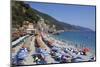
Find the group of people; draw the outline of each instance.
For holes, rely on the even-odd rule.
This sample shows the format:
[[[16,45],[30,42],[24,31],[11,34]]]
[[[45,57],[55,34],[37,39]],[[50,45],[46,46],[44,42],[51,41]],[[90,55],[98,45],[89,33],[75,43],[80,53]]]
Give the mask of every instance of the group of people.
[[[42,37],[44,41],[48,46],[48,48],[49,46],[51,50],[50,53],[53,58],[60,63],[64,63],[73,62],[82,62],[91,61],[95,61],[95,57],[91,55],[89,55],[90,51],[90,49],[89,48],[85,48],[81,49],[74,47],[65,47],[67,46],[63,47],[62,46],[63,46],[61,41],[61,44],[56,42],[55,42],[54,38],[53,41],[48,38],[42,34]],[[58,46],[59,44],[60,46]],[[65,44],[66,46],[66,43]]]
[[[59,43],[57,42],[54,41],[56,40],[50,40],[50,39],[46,37],[46,34],[45,36],[42,32],[42,34],[36,34],[35,37],[35,46],[36,50],[35,48],[35,53],[32,54],[33,59],[33,63],[40,64],[48,64],[48,60],[46,60],[50,58],[48,57],[52,57],[55,61],[56,62],[49,62],[52,63],[62,63],[77,62],[94,61],[95,59],[93,58],[96,58],[92,56],[88,56],[88,52],[91,50],[87,48],[83,49],[78,50],[80,49],[73,47],[75,48],[71,47],[62,47],[62,43],[61,45],[59,41]],[[21,65],[22,64],[23,66],[23,61],[25,61],[25,59],[28,55],[30,51],[28,46],[24,44],[17,53],[17,54],[13,56],[12,54],[12,64],[19,65]],[[50,48],[50,50],[47,49],[49,48],[45,47],[47,46]],[[46,46],[45,45],[44,47],[44,43],[45,43]]]

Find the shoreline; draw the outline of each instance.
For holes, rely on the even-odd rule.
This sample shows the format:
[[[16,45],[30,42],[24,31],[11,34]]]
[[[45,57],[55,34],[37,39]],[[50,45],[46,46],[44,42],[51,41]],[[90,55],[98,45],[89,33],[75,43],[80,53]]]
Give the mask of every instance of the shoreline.
[[[75,43],[71,43],[70,45],[68,44],[69,41],[65,41],[64,43],[62,40],[55,39],[55,37],[50,36],[48,33],[46,37],[47,38],[47,40],[53,40],[53,41],[56,41],[56,44],[58,42],[58,45],[57,46],[61,47],[62,49],[64,46],[65,48],[74,48],[75,49],[81,50],[86,47],[85,47],[82,48],[82,47],[77,47],[75,46]],[[90,52],[91,54],[95,55],[95,54],[93,54],[92,50],[90,50]],[[43,35],[44,36],[44,35]],[[45,38],[45,37],[44,38]]]
[[[65,41],[57,39],[56,38],[51,36],[50,38],[60,43],[61,45],[63,43],[63,48],[64,47],[70,48],[71,46],[73,48],[82,50],[84,48],[86,47],[84,47],[76,46],[75,44],[79,45],[81,43],[75,43],[71,41],[67,41],[69,40]],[[92,50],[92,48],[88,48],[92,51],[90,51],[92,55],[94,54],[95,56],[95,50]],[[61,46],[61,47],[62,47],[62,46]]]
[[[39,62],[41,60],[42,60],[42,61],[41,65],[43,62],[43,64],[52,63],[63,63],[76,62],[87,61],[91,61],[89,60],[94,61],[95,61],[95,56],[91,56],[91,51],[89,55],[89,51],[87,52],[83,55],[83,51],[82,53],[83,50],[79,48],[77,48],[73,45],[70,45],[66,42],[61,41],[54,38],[55,37],[50,36],[50,34],[47,34],[43,32],[42,32],[37,35],[32,37],[31,39],[30,37],[31,40],[27,39],[29,40],[31,44],[27,46],[29,47],[28,48],[31,48],[31,52],[29,52],[29,56],[27,58],[26,56],[26,61],[24,61],[25,66],[26,65],[30,63],[32,63],[35,64],[33,63],[38,64],[40,63],[36,63]],[[41,58],[38,58],[39,61],[37,61],[33,62],[33,61],[32,57],[36,55],[36,54],[43,55],[43,58],[41,55]],[[79,59],[76,57],[79,57],[83,59]],[[93,57],[93,59],[91,60],[91,57]],[[21,48],[20,46],[19,51]],[[27,49],[27,48],[26,46],[25,49]],[[33,39],[32,39],[33,37],[35,38]],[[54,51],[56,50],[57,52]],[[29,62],[29,63],[25,63],[28,62]],[[32,40],[32,42],[30,41]],[[37,50],[38,48],[38,52]]]
[[[92,40],[88,40],[89,41],[89,43],[87,41],[84,41],[84,37],[83,40],[81,39],[81,40],[76,39],[76,42],[75,39],[72,39],[72,36],[71,39],[69,40],[63,37],[62,36],[66,34],[53,35],[52,34],[50,36],[53,37],[54,39],[64,42],[64,43],[68,43],[68,45],[72,45],[79,48],[82,49],[82,48],[85,48],[85,47],[90,48],[92,51],[91,52],[95,53],[96,51],[95,51],[95,41],[92,39]],[[93,38],[95,38],[95,34],[94,33],[95,33],[95,31],[92,31],[93,32],[93,35],[92,36],[94,36]],[[69,35],[68,37],[71,36],[69,34],[70,31],[68,31],[68,35]],[[89,36],[89,38],[91,39],[91,36]],[[86,35],[87,38],[88,38],[88,36]],[[82,32],[81,30],[80,32]],[[87,31],[85,31],[86,33]],[[89,31],[91,33],[91,31]],[[84,36],[83,34],[82,36]],[[77,38],[77,37],[74,37]],[[65,32],[66,33],[66,31]],[[73,31],[72,31],[73,32]],[[84,31],[83,31],[84,32]],[[64,32],[63,32],[64,33]],[[90,34],[91,35],[91,34]],[[76,35],[77,36],[77,35]],[[67,37],[67,36],[66,36]],[[93,42],[92,41],[93,41]],[[92,43],[91,43],[92,42]]]

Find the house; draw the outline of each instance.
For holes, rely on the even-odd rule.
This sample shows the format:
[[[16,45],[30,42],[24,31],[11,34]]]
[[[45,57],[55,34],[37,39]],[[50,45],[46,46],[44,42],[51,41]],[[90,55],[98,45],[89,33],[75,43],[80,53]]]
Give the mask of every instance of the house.
[[[27,27],[26,31],[28,34],[32,34],[35,33],[36,29],[34,27],[33,23],[29,23]]]

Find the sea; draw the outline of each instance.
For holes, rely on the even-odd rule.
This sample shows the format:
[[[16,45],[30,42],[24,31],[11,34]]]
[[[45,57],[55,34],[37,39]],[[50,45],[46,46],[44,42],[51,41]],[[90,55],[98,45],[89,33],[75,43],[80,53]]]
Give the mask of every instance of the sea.
[[[96,51],[96,33],[93,31],[87,31],[83,32],[77,31],[72,31],[68,32],[63,32],[58,35],[53,35],[54,38],[60,40],[64,42],[66,42],[70,45],[73,45],[80,48],[90,48],[91,52],[95,53]]]

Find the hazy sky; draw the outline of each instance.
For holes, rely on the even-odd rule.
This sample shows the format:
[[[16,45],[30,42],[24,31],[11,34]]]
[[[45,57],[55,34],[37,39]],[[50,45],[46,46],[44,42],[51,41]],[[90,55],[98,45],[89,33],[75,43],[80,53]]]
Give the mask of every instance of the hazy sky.
[[[95,30],[95,6],[85,6],[75,5],[71,5],[67,4],[67,5],[58,4],[54,4],[42,3],[28,2],[29,5],[33,8],[39,11],[47,14],[51,16],[60,21],[74,25],[82,26],[85,27],[89,28],[93,30]]]

